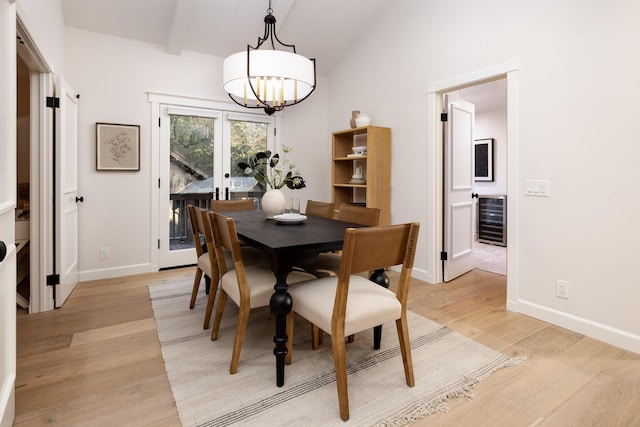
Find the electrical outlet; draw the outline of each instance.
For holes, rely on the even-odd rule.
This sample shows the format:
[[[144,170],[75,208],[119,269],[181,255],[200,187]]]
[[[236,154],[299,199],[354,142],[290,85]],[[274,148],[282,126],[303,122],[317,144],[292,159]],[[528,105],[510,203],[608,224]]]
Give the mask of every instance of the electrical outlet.
[[[110,257],[110,248],[108,247],[101,247],[100,250],[100,259],[109,259]]]
[[[569,281],[559,280],[557,278],[556,283],[556,296],[562,298],[568,299],[569,297]]]

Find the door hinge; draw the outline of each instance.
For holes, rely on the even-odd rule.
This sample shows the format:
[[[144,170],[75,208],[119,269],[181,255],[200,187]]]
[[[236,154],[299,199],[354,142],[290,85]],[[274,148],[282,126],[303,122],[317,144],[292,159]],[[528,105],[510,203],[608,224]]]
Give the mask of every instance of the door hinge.
[[[161,127],[161,119],[159,116],[158,121],[158,126]]]
[[[158,182],[158,188],[161,188],[161,180],[159,177]]]
[[[53,275],[48,275],[46,278],[46,285],[48,286],[52,286],[59,285],[60,283],[60,278],[59,274],[51,274]]]
[[[446,261],[447,259],[447,252],[443,251],[440,254],[440,260],[442,261]]]
[[[160,249],[160,239],[158,239],[157,244],[157,248]]]
[[[60,106],[60,98],[56,97],[46,97],[46,107],[51,108],[59,108]]]
[[[441,113],[441,114],[440,118],[441,122],[447,122],[448,120],[448,113]]]
[[[277,128],[274,127],[273,130],[274,136],[278,135],[277,134]]]

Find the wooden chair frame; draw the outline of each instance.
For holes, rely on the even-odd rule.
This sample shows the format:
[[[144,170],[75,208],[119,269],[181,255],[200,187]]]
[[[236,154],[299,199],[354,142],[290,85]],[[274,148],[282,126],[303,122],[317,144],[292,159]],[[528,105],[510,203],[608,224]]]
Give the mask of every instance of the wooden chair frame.
[[[355,229],[346,229],[343,253],[338,276],[320,279],[316,286],[323,286],[323,289],[335,289],[325,285],[336,282],[331,319],[323,319],[324,324],[330,324],[333,354],[341,418],[346,421],[349,417],[345,338],[345,325],[350,283],[356,273],[373,270],[389,266],[402,265],[398,286],[395,295],[400,305],[400,316],[395,320],[402,357],[407,386],[413,387],[415,383],[411,355],[406,314],[407,300],[419,228],[419,223],[415,223]],[[305,302],[301,301],[310,289],[307,283],[290,290],[294,303],[294,309],[303,307]],[[293,334],[294,310],[287,317],[288,352],[286,361],[291,363]],[[380,320],[376,314],[367,319],[371,323],[360,327],[360,331],[376,326]],[[316,293],[314,299],[308,303],[317,306],[325,303]],[[331,295],[323,294],[327,301],[331,301]],[[377,312],[375,304],[370,310]],[[369,285],[360,283],[360,287]],[[371,281],[371,286],[378,286]]]

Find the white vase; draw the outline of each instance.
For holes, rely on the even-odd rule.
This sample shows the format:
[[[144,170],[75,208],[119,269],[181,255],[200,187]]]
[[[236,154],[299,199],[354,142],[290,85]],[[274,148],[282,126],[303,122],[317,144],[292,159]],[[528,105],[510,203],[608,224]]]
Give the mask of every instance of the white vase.
[[[272,219],[276,215],[282,214],[286,205],[286,199],[284,193],[279,189],[272,189],[269,187],[262,197],[262,209],[267,219]]]

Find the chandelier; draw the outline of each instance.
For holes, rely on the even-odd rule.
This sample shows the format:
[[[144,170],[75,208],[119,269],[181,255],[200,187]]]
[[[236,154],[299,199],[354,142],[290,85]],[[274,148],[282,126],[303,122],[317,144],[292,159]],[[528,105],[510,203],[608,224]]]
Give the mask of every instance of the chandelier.
[[[258,38],[258,44],[254,47],[248,44],[246,50],[231,55],[224,60],[223,67],[224,89],[235,103],[246,108],[262,108],[269,115],[281,110],[288,106],[298,104],[304,100],[315,90],[316,78],[315,59],[309,59],[296,53],[295,45],[286,44],[280,41],[276,34],[275,26],[276,20],[272,13],[270,0],[267,15],[264,19],[265,25],[264,35]],[[280,46],[290,50],[276,50],[276,42]],[[260,49],[267,41],[267,45]],[[267,48],[270,43],[271,49]]]

